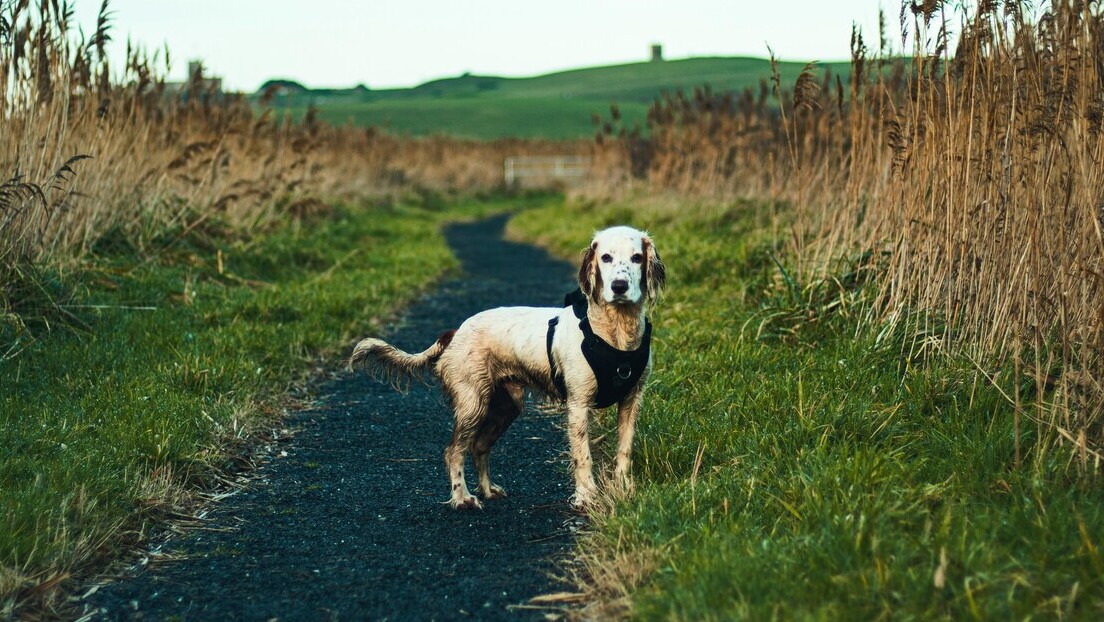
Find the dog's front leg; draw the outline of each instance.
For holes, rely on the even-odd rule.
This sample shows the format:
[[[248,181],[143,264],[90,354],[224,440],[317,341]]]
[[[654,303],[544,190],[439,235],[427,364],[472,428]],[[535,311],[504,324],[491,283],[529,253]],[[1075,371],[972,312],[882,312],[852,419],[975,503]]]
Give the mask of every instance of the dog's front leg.
[[[641,403],[641,382],[635,391],[618,404],[618,445],[614,475],[614,483],[620,487],[623,492],[630,492],[633,487],[631,472],[631,456],[634,434]]]
[[[575,482],[575,492],[572,504],[579,509],[584,509],[593,503],[596,491],[596,486],[593,476],[588,427],[589,417],[589,408],[584,404],[568,404],[568,433],[573,463]]]

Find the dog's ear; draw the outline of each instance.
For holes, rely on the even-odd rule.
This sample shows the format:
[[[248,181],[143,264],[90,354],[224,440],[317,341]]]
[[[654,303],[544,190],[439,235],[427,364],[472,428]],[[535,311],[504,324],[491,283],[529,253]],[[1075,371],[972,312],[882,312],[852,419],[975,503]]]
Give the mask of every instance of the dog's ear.
[[[642,239],[644,259],[642,266],[642,287],[650,304],[655,304],[658,300],[660,295],[666,286],[666,271],[659,254],[650,238],[646,236]]]
[[[598,294],[598,289],[596,263],[596,249],[599,242],[595,241],[584,251],[582,263],[579,270],[578,279],[580,289],[589,299],[595,299]]]

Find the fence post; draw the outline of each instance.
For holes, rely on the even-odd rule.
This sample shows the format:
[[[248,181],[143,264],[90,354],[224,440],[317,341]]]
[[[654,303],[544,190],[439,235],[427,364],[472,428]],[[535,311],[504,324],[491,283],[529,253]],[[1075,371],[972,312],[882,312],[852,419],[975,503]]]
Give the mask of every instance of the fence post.
[[[566,182],[573,183],[585,178],[589,172],[591,161],[590,157],[574,155],[552,155],[550,156],[512,156],[504,158],[503,167],[504,182],[508,185],[516,185],[538,187],[548,185],[552,182]]]

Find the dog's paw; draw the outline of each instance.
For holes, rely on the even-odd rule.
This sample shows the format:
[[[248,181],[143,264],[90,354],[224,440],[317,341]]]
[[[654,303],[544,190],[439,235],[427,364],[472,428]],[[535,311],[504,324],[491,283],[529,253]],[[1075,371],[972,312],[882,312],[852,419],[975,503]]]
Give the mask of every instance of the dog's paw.
[[[571,505],[577,512],[586,513],[593,507],[594,503],[593,497],[591,493],[587,492],[586,493],[577,491],[571,498]]]
[[[483,507],[479,499],[471,495],[465,496],[467,497],[454,498],[450,501],[450,505],[453,509],[460,510],[469,510],[482,509]]]
[[[507,495],[506,491],[498,485],[491,484],[489,491],[484,491],[483,496],[485,500],[492,500],[506,497]]]
[[[610,484],[610,488],[613,493],[619,497],[631,497],[635,489],[633,478],[629,473],[622,471],[616,471]]]

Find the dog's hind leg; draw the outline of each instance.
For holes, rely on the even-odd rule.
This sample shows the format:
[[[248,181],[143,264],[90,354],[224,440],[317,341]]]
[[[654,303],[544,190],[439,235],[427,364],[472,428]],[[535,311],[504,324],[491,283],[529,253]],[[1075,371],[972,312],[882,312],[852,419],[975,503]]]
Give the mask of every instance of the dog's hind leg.
[[[491,397],[487,414],[477,430],[472,440],[471,451],[479,482],[480,493],[486,501],[506,496],[505,490],[491,482],[489,471],[489,454],[492,447],[524,409],[524,391],[521,385],[505,382],[496,387]]]
[[[455,411],[454,430],[451,441],[443,453],[451,484],[451,494],[449,503],[453,509],[481,509],[482,505],[476,497],[470,494],[466,484],[464,472],[464,458],[470,447],[476,432],[486,417],[489,399],[480,395],[479,391],[469,387],[463,390],[453,392],[453,400]]]

